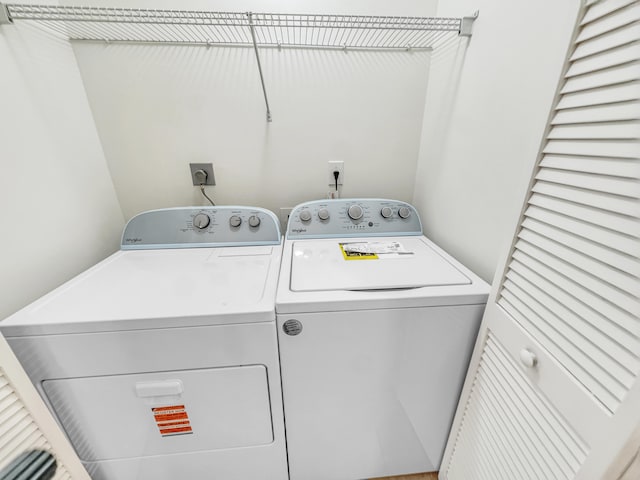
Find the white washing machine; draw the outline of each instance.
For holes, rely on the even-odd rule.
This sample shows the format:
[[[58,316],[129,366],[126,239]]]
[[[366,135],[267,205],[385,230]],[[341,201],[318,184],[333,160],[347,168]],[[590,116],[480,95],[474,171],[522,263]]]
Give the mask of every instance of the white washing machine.
[[[374,199],[343,199],[304,203],[293,209],[287,228],[276,305],[290,476],[291,480],[352,480],[438,470],[489,290],[486,283],[423,236],[419,215],[411,205],[398,201]]]
[[[277,218],[270,211],[249,207],[209,207],[158,210],[142,213],[126,224],[121,250],[82,274],[0,323],[1,329],[94,480],[260,479],[279,480],[288,479],[274,304],[282,244]]]

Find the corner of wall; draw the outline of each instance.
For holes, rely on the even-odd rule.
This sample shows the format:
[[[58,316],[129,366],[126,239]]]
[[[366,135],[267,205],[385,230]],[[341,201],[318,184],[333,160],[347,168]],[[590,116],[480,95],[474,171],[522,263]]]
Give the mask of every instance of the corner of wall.
[[[0,254],[0,289],[3,293],[0,315],[3,318],[116,250],[124,220],[113,186],[69,42],[52,34],[15,24],[3,26],[0,41],[0,63],[4,66],[0,81],[3,91],[12,93],[5,96],[0,114],[0,127],[2,148],[0,186],[3,222],[0,228],[4,246]]]

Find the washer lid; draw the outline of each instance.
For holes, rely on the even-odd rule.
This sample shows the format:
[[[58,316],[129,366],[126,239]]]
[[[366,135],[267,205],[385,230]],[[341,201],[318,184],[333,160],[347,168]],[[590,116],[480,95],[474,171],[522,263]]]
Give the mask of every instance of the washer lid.
[[[423,236],[417,237],[388,237],[357,240],[344,239],[307,240],[297,241],[293,243],[290,290],[298,292],[344,290],[382,290],[416,288],[429,286],[460,285],[471,284],[471,280],[452,264],[423,241]]]

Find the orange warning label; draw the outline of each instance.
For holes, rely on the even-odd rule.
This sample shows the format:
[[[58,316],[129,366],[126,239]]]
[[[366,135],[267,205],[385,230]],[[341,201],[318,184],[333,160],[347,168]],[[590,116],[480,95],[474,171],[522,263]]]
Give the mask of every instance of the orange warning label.
[[[164,436],[189,434],[193,433],[185,406],[183,405],[171,405],[173,406],[156,407],[152,408],[154,419],[161,435]]]
[[[182,412],[184,413],[179,413],[167,415],[155,415],[155,418],[156,422],[161,422],[175,420],[188,420],[188,417],[186,412]]]
[[[192,433],[192,428],[189,426],[185,426],[183,427],[179,427],[168,429],[160,429],[160,432],[163,436],[180,433],[181,434]]]
[[[163,414],[170,413],[181,412],[185,411],[185,406],[183,405],[173,405],[175,406],[156,407],[152,408],[154,415],[158,413],[165,413]]]

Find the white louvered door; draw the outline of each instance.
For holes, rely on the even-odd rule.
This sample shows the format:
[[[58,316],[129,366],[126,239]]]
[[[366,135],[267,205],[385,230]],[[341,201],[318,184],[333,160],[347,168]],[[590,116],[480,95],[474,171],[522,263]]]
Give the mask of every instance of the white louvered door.
[[[612,464],[640,423],[640,145],[640,0],[599,0],[582,7],[572,46],[526,201],[509,252],[499,266],[441,468],[441,480],[602,479],[611,478]]]
[[[45,450],[55,455],[58,466],[53,480],[91,480],[73,449],[51,415],[4,338],[0,334],[0,472],[23,451],[34,449]]]

